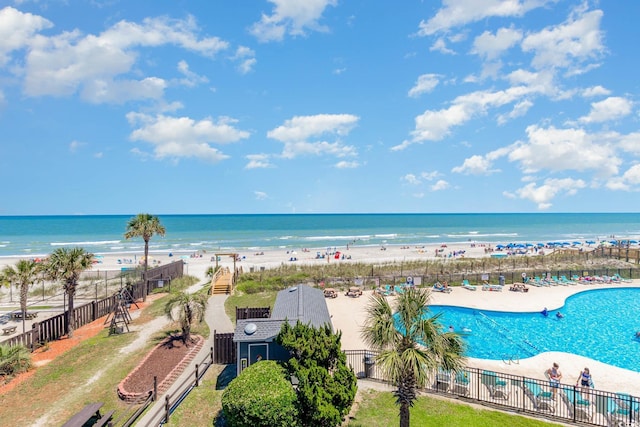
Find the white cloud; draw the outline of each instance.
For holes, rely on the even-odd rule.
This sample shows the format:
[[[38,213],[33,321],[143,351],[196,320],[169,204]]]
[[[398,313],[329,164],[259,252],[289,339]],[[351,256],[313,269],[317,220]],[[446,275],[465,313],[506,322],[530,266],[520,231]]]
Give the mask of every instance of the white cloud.
[[[145,47],[156,47],[170,44],[210,57],[228,47],[228,43],[216,37],[199,38],[197,34],[198,28],[193,17],[189,17],[183,20],[173,20],[166,18],[145,18],[141,24],[132,22],[120,21],[99,35],[82,35],[79,29],[49,37],[38,35],[31,42],[24,69],[24,92],[30,96],[68,96],[79,92],[83,98],[91,102],[112,102],[119,103],[134,99],[157,99],[161,97],[166,86],[164,79],[156,77],[133,78],[133,70],[139,55],[137,49]]]
[[[457,173],[469,174],[476,175],[487,175],[492,173],[496,171],[491,170],[492,162],[486,157],[478,155],[474,155],[466,159],[465,159],[462,165],[452,168],[452,172]]]
[[[622,97],[610,97],[602,101],[591,103],[591,110],[589,114],[578,119],[582,123],[598,123],[617,119],[629,115],[632,109],[632,102]]]
[[[448,54],[452,55],[456,52],[452,50],[448,48],[447,48],[445,40],[442,38],[438,38],[429,49],[431,51],[436,51],[440,52],[444,54]]]
[[[268,194],[264,192],[260,191],[254,191],[254,195],[256,200],[264,200],[268,199]]]
[[[491,17],[521,17],[529,11],[542,6],[554,0],[442,0],[443,6],[432,18],[426,21],[420,21],[418,35],[427,36],[439,32],[445,32],[449,29],[485,19]]]
[[[339,138],[348,135],[359,119],[359,117],[348,114],[319,114],[311,116],[297,116],[288,120],[282,125],[268,132],[268,137],[284,143],[282,156],[290,159],[302,155],[319,155],[326,154],[340,157],[356,155],[355,147],[342,145]],[[337,137],[338,141],[332,143],[323,140],[315,141],[309,141],[309,139],[330,135]]]
[[[193,87],[200,84],[204,83],[208,83],[208,78],[204,76],[201,76],[191,71],[187,62],[183,60],[178,63],[177,70],[185,77],[181,79],[180,78],[179,83],[188,87]]]
[[[554,127],[544,128],[530,125],[527,129],[528,142],[517,143],[509,154],[509,160],[513,162],[519,162],[524,173],[534,173],[540,170],[547,170],[555,172],[564,171],[592,171],[601,176],[611,176],[617,174],[621,161],[616,155],[614,147],[610,144],[600,142],[597,137],[592,136],[582,129],[558,129]]]
[[[83,146],[87,144],[85,143],[74,140],[69,145],[69,151],[73,153],[77,152],[77,150],[81,148]]]
[[[479,115],[485,114],[489,108],[500,107],[517,101],[525,96],[539,92],[547,88],[538,86],[515,86],[504,90],[492,92],[488,91],[478,91],[457,97],[449,108],[438,110],[427,110],[415,119],[415,130],[411,132],[412,139],[392,148],[392,150],[401,150],[414,143],[419,143],[425,141],[438,141],[449,135],[452,127],[459,126]]]
[[[431,92],[439,83],[439,75],[435,74],[423,74],[418,77],[415,85],[408,91],[408,96],[416,98],[425,93]]]
[[[560,194],[572,195],[576,194],[577,190],[586,187],[586,183],[580,179],[575,180],[570,178],[556,179],[546,179],[542,185],[538,186],[533,182],[515,191],[518,198],[529,200],[537,204],[538,209],[543,210],[549,209],[552,205],[551,201]]]
[[[211,143],[223,144],[235,142],[248,137],[250,133],[238,129],[233,126],[237,121],[227,117],[221,117],[216,121],[209,118],[200,121],[196,121],[188,117],[173,117],[162,115],[151,116],[146,114],[132,112],[127,114],[127,118],[131,126],[138,126],[130,135],[131,141],[142,141],[152,144],[155,157],[159,159],[166,158],[178,159],[196,157],[213,163],[229,157],[209,144]]]
[[[443,180],[439,180],[430,187],[431,191],[441,191],[450,188],[450,184],[447,181]]]
[[[599,85],[587,88],[582,91],[582,96],[586,98],[591,97],[600,96],[604,96],[608,95],[612,92],[611,91]]]
[[[237,47],[237,49],[232,59],[238,61],[237,70],[242,74],[246,74],[252,71],[257,61],[255,58],[255,51],[249,48],[244,46]]]
[[[402,179],[402,180],[407,182],[408,184],[415,185],[419,185],[422,183],[420,179],[414,174],[407,174],[400,178]]]
[[[340,169],[352,169],[357,168],[360,166],[359,162],[355,161],[340,161],[335,164],[335,168]]]
[[[252,25],[250,32],[262,42],[281,41],[285,35],[300,36],[304,36],[307,30],[324,32],[328,31],[327,27],[322,25],[318,22],[327,6],[337,6],[337,0],[307,0],[303,1],[295,0],[268,0],[275,5],[271,15],[262,14],[261,20]]]
[[[620,148],[626,152],[635,154],[636,155],[640,155],[640,132],[634,132],[629,134],[619,137],[619,144]]]
[[[14,51],[28,47],[31,43],[33,39],[39,31],[53,27],[53,24],[45,18],[29,13],[24,13],[11,7],[6,7],[0,10],[0,66],[6,65],[10,60],[10,54]]]
[[[268,168],[273,167],[269,160],[270,156],[267,154],[250,154],[246,156],[249,161],[245,167],[245,169],[251,169]]]
[[[513,109],[509,113],[505,114],[498,115],[498,119],[497,120],[498,124],[502,125],[512,119],[519,117],[524,116],[527,112],[534,104],[529,100],[524,100],[514,105]]]
[[[488,175],[501,171],[498,169],[493,169],[493,164],[496,160],[509,154],[511,147],[503,147],[487,153],[486,156],[474,155],[466,159],[463,163],[463,165],[452,168],[452,172],[470,175]]]
[[[587,12],[576,10],[565,24],[549,27],[539,32],[528,34],[524,39],[521,46],[523,51],[533,53],[532,65],[536,68],[573,68],[587,60],[597,58],[604,50],[600,28],[600,22],[603,15],[602,11],[598,10]]]
[[[502,53],[518,43],[522,38],[522,31],[511,28],[500,28],[495,35],[487,31],[475,38],[471,52],[479,55],[488,60],[493,60],[501,55]]]

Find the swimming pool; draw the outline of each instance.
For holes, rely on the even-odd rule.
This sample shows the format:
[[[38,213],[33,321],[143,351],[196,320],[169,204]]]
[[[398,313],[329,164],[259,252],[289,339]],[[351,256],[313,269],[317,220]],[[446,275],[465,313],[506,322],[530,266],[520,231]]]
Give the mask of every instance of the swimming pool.
[[[466,356],[474,358],[498,360],[527,358],[546,351],[557,351],[571,353],[630,370],[640,372],[640,340],[635,338],[635,332],[640,330],[640,289],[626,288],[622,289],[599,289],[582,292],[569,297],[560,309],[550,311],[547,318],[538,312],[532,313],[490,311],[441,305],[429,306],[430,316],[442,312],[440,322],[447,328],[453,325],[455,332],[462,332],[466,328],[472,330],[463,337],[468,346]],[[557,320],[555,313],[560,310],[565,317]]]

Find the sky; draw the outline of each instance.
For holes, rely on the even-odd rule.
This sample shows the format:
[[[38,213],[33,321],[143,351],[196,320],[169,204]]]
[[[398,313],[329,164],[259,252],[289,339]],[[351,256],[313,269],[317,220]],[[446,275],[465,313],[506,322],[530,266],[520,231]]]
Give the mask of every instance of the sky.
[[[640,210],[639,47],[639,1],[523,0],[354,0],[152,1],[90,0],[0,0],[0,171],[1,187],[0,215],[161,214],[547,212],[634,212]]]

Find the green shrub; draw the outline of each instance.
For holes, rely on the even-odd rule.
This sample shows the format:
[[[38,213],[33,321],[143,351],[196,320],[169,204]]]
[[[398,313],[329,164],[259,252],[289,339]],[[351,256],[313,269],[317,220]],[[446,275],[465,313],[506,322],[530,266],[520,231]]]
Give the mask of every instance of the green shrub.
[[[24,346],[20,345],[16,346],[12,346],[0,345],[0,378],[10,378],[17,374],[28,370],[31,366],[31,358],[29,350]]]
[[[252,365],[246,369],[235,379],[229,384],[222,397],[222,406],[227,427],[286,427],[299,425],[296,407],[296,394],[291,384],[287,379],[285,370],[274,361],[262,361]]]

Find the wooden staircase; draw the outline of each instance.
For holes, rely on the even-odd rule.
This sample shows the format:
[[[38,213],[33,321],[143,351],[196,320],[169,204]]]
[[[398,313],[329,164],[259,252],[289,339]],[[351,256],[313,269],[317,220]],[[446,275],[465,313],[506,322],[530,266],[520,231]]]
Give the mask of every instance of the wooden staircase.
[[[211,286],[211,295],[224,294],[230,294],[232,290],[233,286],[233,275],[228,267],[223,267],[218,270],[214,275],[212,279]]]

